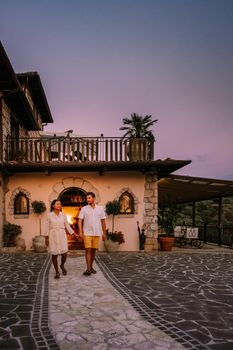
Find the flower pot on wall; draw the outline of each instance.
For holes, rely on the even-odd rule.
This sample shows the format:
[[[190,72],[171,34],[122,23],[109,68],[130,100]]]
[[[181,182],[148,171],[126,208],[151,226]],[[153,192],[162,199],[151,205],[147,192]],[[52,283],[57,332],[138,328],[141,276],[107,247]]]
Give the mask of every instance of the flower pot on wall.
[[[115,242],[109,239],[107,239],[104,241],[104,245],[107,252],[114,252],[118,251],[119,247],[119,243],[117,242]]]
[[[36,252],[40,253],[41,252],[46,252],[47,250],[46,242],[45,237],[46,236],[35,236],[33,239],[33,248]]]
[[[159,241],[160,245],[162,251],[171,251],[174,244],[175,238],[173,237],[159,237]]]

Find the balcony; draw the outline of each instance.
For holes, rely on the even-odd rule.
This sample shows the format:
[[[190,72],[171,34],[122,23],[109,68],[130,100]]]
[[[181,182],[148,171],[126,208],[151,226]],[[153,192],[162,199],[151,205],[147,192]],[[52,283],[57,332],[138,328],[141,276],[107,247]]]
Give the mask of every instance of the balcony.
[[[113,163],[122,162],[149,161],[154,161],[154,141],[141,138],[135,139],[111,137],[95,137],[91,138],[67,137],[56,137],[24,138],[14,139],[9,137],[4,141],[3,153],[1,159],[3,163],[10,163],[33,164],[37,163],[46,164],[71,164],[90,163],[109,162]]]

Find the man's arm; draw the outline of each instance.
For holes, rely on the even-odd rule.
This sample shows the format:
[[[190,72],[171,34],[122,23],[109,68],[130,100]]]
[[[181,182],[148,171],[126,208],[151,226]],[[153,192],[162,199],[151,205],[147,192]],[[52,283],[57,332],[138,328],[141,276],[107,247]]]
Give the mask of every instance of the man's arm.
[[[80,219],[79,217],[78,221],[79,235],[82,239],[83,236],[83,219]]]
[[[102,230],[103,232],[102,239],[105,240],[106,238],[106,220],[105,219],[101,219]]]

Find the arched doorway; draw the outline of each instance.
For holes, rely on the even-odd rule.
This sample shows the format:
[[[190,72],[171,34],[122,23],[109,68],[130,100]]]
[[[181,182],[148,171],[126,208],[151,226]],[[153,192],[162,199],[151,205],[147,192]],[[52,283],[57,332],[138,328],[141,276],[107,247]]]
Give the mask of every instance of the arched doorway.
[[[71,188],[66,188],[59,196],[59,201],[60,199],[62,205],[63,211],[67,216],[69,224],[71,225],[74,230],[78,233],[78,216],[81,209],[81,208],[87,204],[86,199],[86,192],[82,189],[75,187],[69,187]],[[68,244],[68,246],[70,250],[79,249],[84,249],[84,247],[83,242],[78,241],[78,239],[72,235],[67,234]]]

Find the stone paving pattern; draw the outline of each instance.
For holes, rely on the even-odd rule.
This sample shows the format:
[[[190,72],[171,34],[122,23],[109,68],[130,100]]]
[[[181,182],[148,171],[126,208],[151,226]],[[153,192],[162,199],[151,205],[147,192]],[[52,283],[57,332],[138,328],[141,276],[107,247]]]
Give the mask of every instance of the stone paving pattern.
[[[58,280],[54,278],[54,273],[53,268],[51,268],[49,280],[50,318],[50,324],[52,331],[61,350],[136,350],[181,350],[185,348],[169,336],[144,319],[129,303],[107,280],[96,265],[97,275],[83,276],[83,272],[85,269],[85,257],[70,252],[68,256],[66,267],[68,272],[67,276],[63,276]]]
[[[16,253],[12,254],[6,253],[0,253],[0,349],[5,350],[17,350],[15,349],[32,350],[36,349],[43,350],[49,349],[54,350],[59,349],[48,327],[48,273],[50,265],[50,257],[46,254],[39,254],[28,252],[26,253]]]
[[[126,253],[120,252],[108,254],[99,252],[98,263],[107,278],[138,311],[147,320],[160,329],[164,331],[182,344],[188,349],[211,349],[228,350],[233,349],[233,256],[231,249],[224,252],[217,252],[173,253],[164,253],[160,252],[151,254],[145,253]]]

